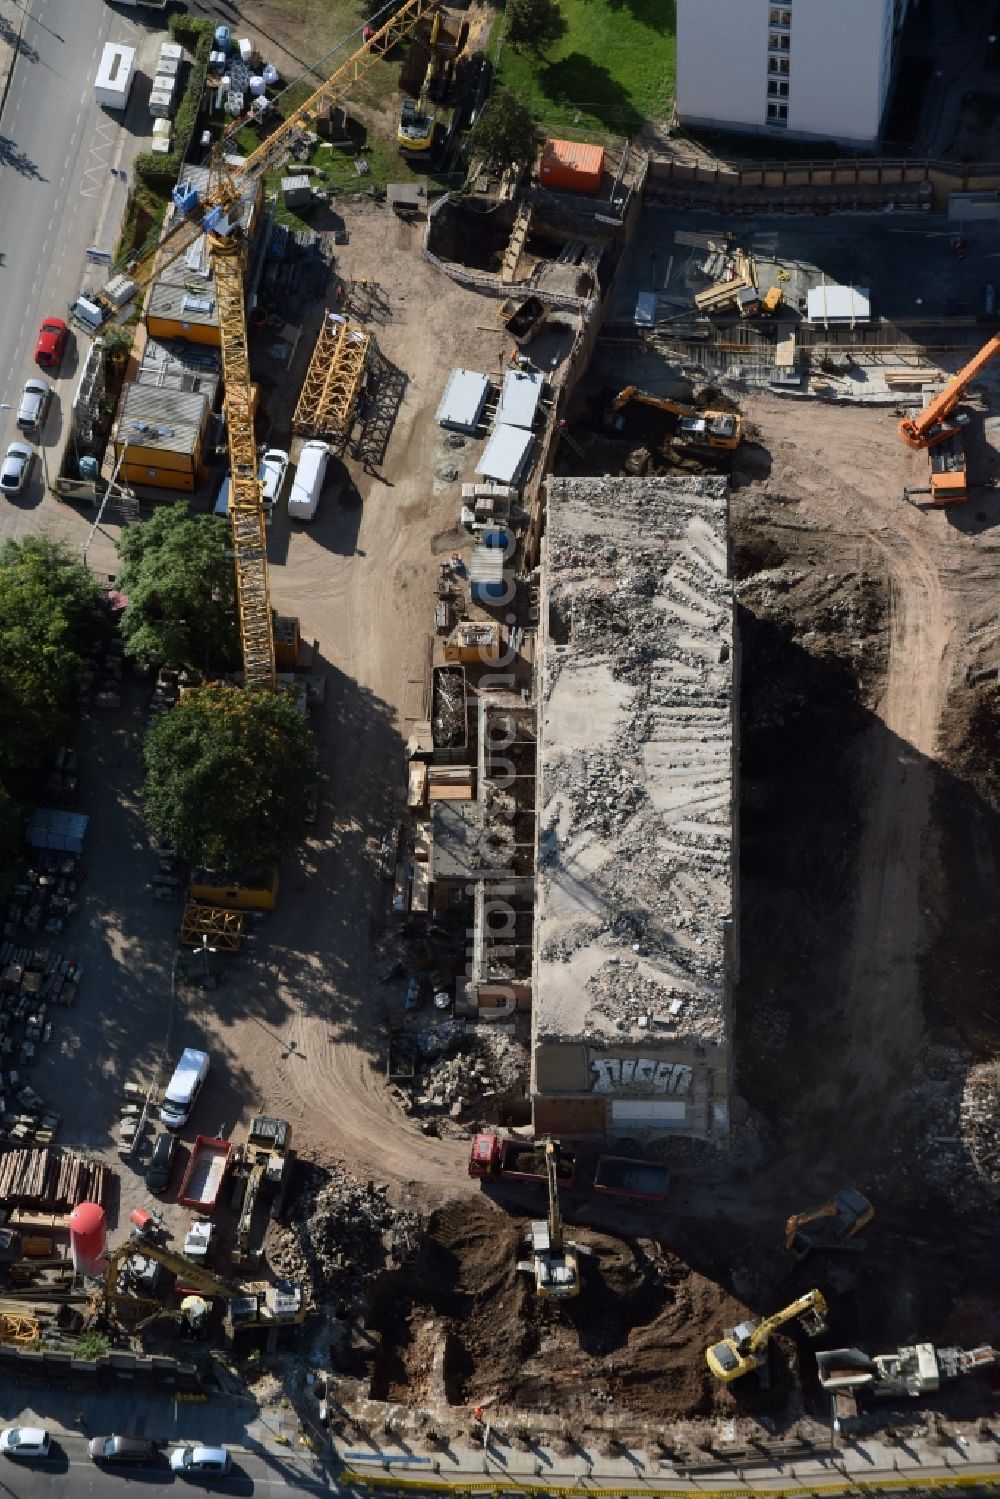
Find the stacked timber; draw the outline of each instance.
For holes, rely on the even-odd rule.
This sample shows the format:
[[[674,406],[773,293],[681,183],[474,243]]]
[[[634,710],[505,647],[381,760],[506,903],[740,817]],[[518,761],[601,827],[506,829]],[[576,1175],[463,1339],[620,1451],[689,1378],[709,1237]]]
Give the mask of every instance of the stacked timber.
[[[0,1204],[7,1206],[29,1206],[55,1210],[71,1208],[83,1200],[105,1205],[109,1202],[114,1181],[114,1173],[102,1163],[55,1149],[26,1149],[11,1150],[0,1154]]]

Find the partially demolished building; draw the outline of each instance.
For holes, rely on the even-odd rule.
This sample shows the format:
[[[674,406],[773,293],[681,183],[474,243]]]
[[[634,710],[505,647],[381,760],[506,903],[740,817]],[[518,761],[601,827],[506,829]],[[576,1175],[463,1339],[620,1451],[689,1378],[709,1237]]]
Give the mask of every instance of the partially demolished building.
[[[651,479],[552,479],[548,485],[547,530],[542,552],[538,708],[537,857],[532,985],[533,1027],[532,1107],[536,1133],[561,1135],[679,1134],[722,1142],[729,1128],[731,1002],[737,963],[737,648],[728,549],[728,483],[718,476]]]

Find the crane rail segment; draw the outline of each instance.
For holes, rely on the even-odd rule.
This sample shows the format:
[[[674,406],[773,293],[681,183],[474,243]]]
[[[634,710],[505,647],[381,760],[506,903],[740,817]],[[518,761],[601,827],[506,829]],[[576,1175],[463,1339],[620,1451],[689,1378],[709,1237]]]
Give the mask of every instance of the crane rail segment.
[[[292,431],[297,434],[312,437],[328,434],[342,436],[349,428],[365,373],[371,341],[369,334],[353,328],[341,317],[326,310],[292,420]]]

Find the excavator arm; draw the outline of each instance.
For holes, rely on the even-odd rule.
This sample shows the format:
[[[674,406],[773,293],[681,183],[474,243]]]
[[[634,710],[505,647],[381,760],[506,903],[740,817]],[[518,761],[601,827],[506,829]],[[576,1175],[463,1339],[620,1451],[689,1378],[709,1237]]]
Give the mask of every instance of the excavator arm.
[[[825,1298],[819,1290],[813,1289],[771,1316],[760,1321],[750,1335],[747,1346],[749,1352],[753,1354],[764,1348],[776,1331],[789,1322],[801,1318],[808,1330],[815,1334],[822,1330],[828,1309]]]
[[[991,338],[930,403],[914,418],[905,418],[899,422],[899,430],[904,443],[915,450],[925,448],[954,433],[957,429],[947,424],[970,383],[1000,351],[1000,333]]]
[[[659,397],[640,391],[634,386],[629,386],[620,391],[613,401],[611,407],[612,412],[618,412],[632,401],[666,411],[683,418],[697,417],[699,413],[693,408],[665,397]]]
[[[546,1174],[549,1200],[548,1211],[549,1248],[553,1256],[561,1256],[563,1252],[563,1226],[558,1197],[557,1162],[557,1147],[555,1142],[551,1139],[546,1142],[545,1149]]]
[[[155,1260],[176,1276],[183,1277],[184,1281],[206,1296],[227,1299],[236,1294],[236,1288],[230,1283],[216,1276],[210,1271],[178,1252],[157,1244],[128,1240],[113,1251],[109,1258],[104,1282],[105,1306],[109,1307],[123,1298],[117,1290],[118,1270],[123,1260],[132,1257]]]

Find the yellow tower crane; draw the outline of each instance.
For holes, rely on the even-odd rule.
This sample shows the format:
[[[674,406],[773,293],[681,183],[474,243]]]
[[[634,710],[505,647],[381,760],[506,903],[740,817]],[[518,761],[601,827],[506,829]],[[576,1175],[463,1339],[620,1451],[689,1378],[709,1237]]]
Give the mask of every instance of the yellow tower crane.
[[[116,266],[102,288],[92,296],[109,319],[118,317],[164,268],[182,255],[202,234],[206,234],[215,281],[225,390],[231,480],[229,510],[234,556],[244,677],[247,686],[274,687],[276,680],[274,633],[269,591],[265,522],[256,453],[243,280],[246,245],[239,207],[266,174],[282,165],[302,130],[310,126],[404,36],[410,33],[422,18],[437,11],[438,0],[404,0],[393,16],[375,31],[365,27],[368,39],[240,165],[230,166],[225,157],[226,144],[254,114],[238,119],[213,149],[207,190],[202,197],[184,182],[173,193],[173,218],[162,238]]]

